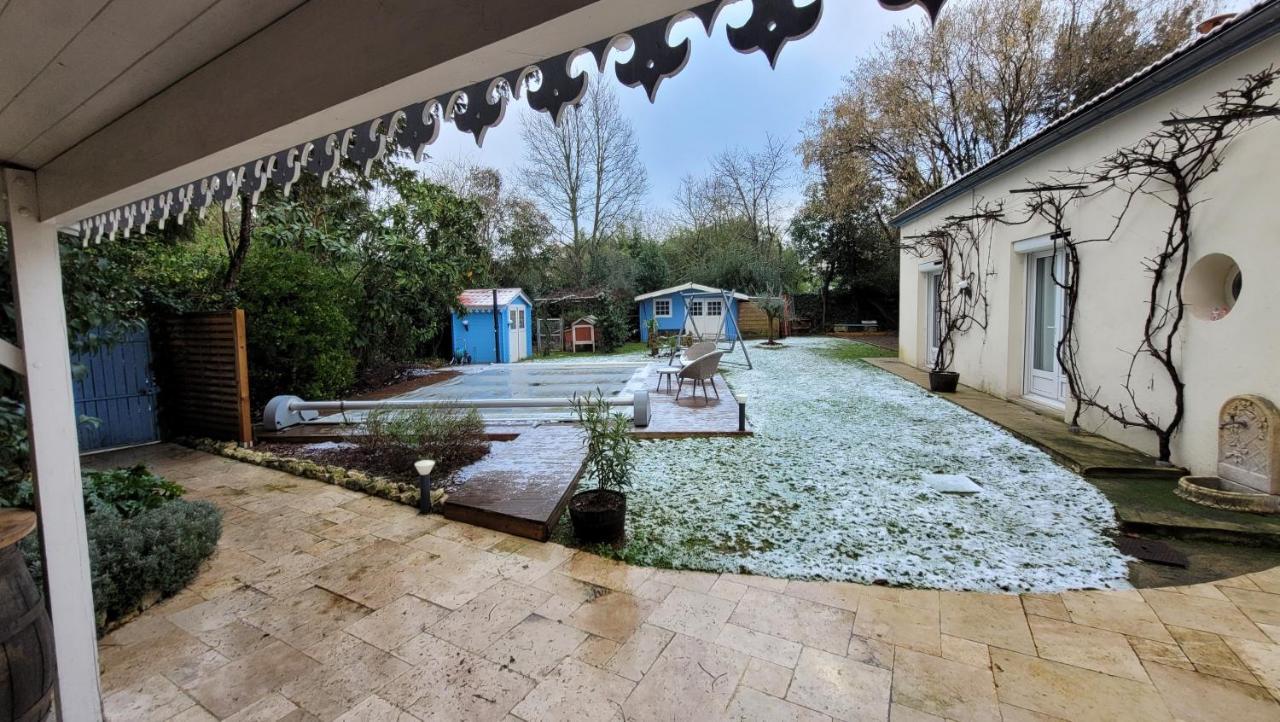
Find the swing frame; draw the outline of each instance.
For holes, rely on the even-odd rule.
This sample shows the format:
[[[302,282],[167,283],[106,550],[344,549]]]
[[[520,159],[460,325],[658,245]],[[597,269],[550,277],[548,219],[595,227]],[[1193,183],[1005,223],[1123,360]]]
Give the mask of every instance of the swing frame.
[[[736,290],[720,290],[718,294],[692,289],[687,289],[679,292],[683,302],[683,315],[681,323],[681,333],[692,327],[694,337],[699,341],[705,340],[703,332],[698,326],[696,319],[691,313],[691,300],[721,300],[725,312],[721,314],[719,327],[715,338],[718,350],[724,351],[725,356],[721,359],[721,364],[743,367],[753,370],[753,364],[738,324],[737,311],[730,313],[731,304],[737,301]],[[740,345],[744,361],[729,360],[729,357]],[[730,323],[732,324],[733,336],[728,342],[728,348],[721,347],[721,341],[726,338]]]

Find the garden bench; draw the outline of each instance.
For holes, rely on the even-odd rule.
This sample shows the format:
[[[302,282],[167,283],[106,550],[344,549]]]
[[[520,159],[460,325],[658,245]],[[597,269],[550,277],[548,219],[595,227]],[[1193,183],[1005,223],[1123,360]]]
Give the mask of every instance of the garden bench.
[[[879,330],[879,323],[875,320],[864,320],[858,323],[838,323],[833,325],[833,328],[836,333],[849,333],[859,331],[869,331],[873,332]]]

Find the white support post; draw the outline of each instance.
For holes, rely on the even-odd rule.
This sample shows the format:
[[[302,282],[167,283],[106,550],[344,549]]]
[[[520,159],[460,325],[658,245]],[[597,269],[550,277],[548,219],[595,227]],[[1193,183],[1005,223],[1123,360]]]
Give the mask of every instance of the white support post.
[[[39,221],[35,174],[5,167],[0,192],[4,198],[2,213],[7,217],[19,343],[24,356],[30,453],[40,525],[48,608],[51,616],[57,667],[56,707],[62,720],[102,720],[95,623],[72,384],[56,225]]]

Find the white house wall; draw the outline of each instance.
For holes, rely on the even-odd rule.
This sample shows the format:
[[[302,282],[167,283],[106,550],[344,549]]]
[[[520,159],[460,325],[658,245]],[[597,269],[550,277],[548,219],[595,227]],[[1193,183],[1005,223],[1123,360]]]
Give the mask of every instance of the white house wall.
[[[1180,367],[1186,386],[1186,418],[1173,443],[1174,461],[1199,474],[1215,472],[1217,449],[1217,412],[1224,401],[1237,394],[1259,394],[1280,403],[1280,285],[1273,276],[1280,267],[1280,121],[1258,122],[1229,145],[1221,171],[1196,192],[1190,265],[1212,252],[1232,256],[1243,273],[1243,293],[1228,316],[1213,322],[1186,314],[1182,333]],[[1087,388],[1101,388],[1100,400],[1116,406],[1123,398],[1121,386],[1128,369],[1129,352],[1137,347],[1146,314],[1150,280],[1142,265],[1160,246],[1171,211],[1153,198],[1138,198],[1113,242],[1082,244],[1079,301],[1077,311],[1078,358]],[[1175,108],[1193,115],[1219,91],[1236,85],[1240,76],[1280,63],[1280,40],[1273,38],[1210,69],[1138,107],[1021,164],[1017,169],[903,226],[903,236],[921,234],[943,223],[946,216],[967,214],[983,202],[1004,201],[1008,219],[1024,218],[1027,196],[1008,193],[1031,182],[1052,182],[1054,171],[1085,168],[1116,149],[1139,141]],[[955,367],[964,383],[1000,397],[1017,398],[1023,395],[1026,277],[1026,257],[1013,251],[1013,243],[1050,232],[1043,222],[1018,226],[994,224],[984,238],[984,249],[991,252],[993,274],[986,282],[991,315],[985,334],[980,328],[956,339]],[[900,281],[900,358],[926,369],[924,279],[918,258],[904,253]],[[1074,203],[1065,221],[1076,241],[1107,235],[1124,195],[1114,191],[1103,197]],[[1124,430],[1092,411],[1084,416],[1084,427],[1149,453],[1157,451],[1154,435],[1142,430]],[[1135,380],[1145,407],[1169,414],[1171,394],[1162,384],[1164,377],[1147,362],[1138,364]]]

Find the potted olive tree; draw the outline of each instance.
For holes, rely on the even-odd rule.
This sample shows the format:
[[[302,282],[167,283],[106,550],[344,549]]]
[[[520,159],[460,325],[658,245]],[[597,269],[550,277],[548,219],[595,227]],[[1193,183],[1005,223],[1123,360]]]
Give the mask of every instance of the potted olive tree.
[[[655,357],[659,354],[661,343],[659,336],[659,329],[657,319],[652,318],[647,320],[646,324],[648,349],[651,357]]]
[[[569,510],[575,535],[579,540],[589,543],[613,542],[622,538],[625,530],[626,497],[623,490],[629,486],[634,465],[634,440],[630,433],[630,422],[624,415],[613,413],[603,394],[596,393],[575,400],[575,410],[585,432],[584,445],[586,449],[586,477],[596,482],[596,487],[577,492],[570,501]]]

